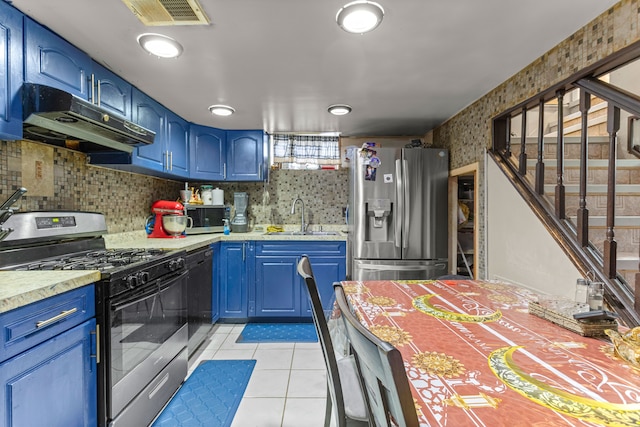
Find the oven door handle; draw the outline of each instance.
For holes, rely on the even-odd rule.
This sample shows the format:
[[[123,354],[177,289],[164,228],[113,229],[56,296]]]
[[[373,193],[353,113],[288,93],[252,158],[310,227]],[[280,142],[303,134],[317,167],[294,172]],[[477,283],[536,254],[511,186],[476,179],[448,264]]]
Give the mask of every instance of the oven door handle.
[[[179,281],[188,274],[188,270],[184,270],[183,272],[168,279],[164,278],[158,279],[155,284],[147,284],[147,289],[143,293],[135,295],[121,302],[111,303],[111,310],[114,311],[136,304],[155,294],[160,294],[160,292],[170,286],[175,282]]]

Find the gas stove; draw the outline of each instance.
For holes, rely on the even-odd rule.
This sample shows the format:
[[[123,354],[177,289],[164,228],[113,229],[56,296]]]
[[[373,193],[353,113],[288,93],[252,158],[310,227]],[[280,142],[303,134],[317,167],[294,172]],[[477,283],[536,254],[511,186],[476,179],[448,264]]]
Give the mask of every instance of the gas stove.
[[[107,249],[102,235],[106,234],[106,223],[103,214],[83,212],[26,212],[13,214],[3,225],[13,230],[0,243],[0,270],[24,271],[83,270],[99,270],[102,278],[95,283],[96,307],[97,338],[101,361],[98,365],[98,414],[100,427],[113,426],[148,425],[170,398],[187,375],[187,282],[189,275],[185,261],[186,251],[136,248],[126,249]]]
[[[13,266],[12,270],[17,271],[48,270],[98,270],[103,273],[116,272],[118,268],[145,261],[149,261],[164,255],[167,251],[160,249],[143,249],[133,248],[131,249],[106,249],[91,251],[85,253],[73,254],[47,259],[42,259],[16,266]]]
[[[124,249],[107,249],[102,235],[107,233],[104,216],[98,213],[62,211],[14,213],[4,224],[14,230],[4,241],[0,242],[0,270],[25,271],[52,270],[97,270],[101,272],[101,277],[99,293],[104,296],[115,295],[144,285],[164,275],[185,269],[184,251],[136,248]]]

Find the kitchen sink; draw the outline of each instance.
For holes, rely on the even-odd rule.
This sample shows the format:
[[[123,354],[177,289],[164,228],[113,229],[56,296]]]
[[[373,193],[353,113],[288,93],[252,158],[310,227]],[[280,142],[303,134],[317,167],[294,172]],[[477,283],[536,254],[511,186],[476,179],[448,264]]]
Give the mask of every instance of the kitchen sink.
[[[339,232],[333,231],[308,231],[304,232],[296,231],[284,231],[282,232],[268,232],[265,234],[270,235],[303,235],[320,236],[335,235],[339,235]]]

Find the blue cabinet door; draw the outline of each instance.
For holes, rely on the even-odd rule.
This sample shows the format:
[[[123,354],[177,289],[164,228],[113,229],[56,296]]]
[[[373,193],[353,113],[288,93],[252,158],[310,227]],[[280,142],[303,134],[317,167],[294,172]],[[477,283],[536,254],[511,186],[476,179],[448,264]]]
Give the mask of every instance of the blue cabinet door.
[[[92,76],[89,96],[89,100],[93,103],[102,107],[131,121],[131,108],[132,86],[119,76],[94,61],[92,64]]]
[[[160,104],[139,90],[133,87],[132,96],[132,121],[150,130],[156,132],[154,143],[146,146],[140,147],[134,150],[132,162],[137,165],[161,172],[165,171],[165,162],[168,155],[165,150],[166,109]]]
[[[21,13],[6,3],[0,2],[0,55],[0,139],[22,139],[22,108],[21,89],[23,70],[23,17]]]
[[[0,426],[5,427],[38,426],[62,427],[71,426],[97,426],[97,384],[94,334],[96,329],[95,319],[91,319],[47,341],[0,364]]]
[[[334,290],[333,289],[333,283],[345,280],[346,276],[346,261],[345,257],[332,257],[310,256],[309,260],[312,266],[315,279],[324,309],[329,310],[333,301]],[[311,316],[311,307],[306,292],[303,296],[301,304],[301,316]]]
[[[263,179],[264,173],[264,131],[227,131],[226,137],[227,181],[259,181]]]
[[[247,266],[250,258],[250,242],[222,242],[221,248],[219,277],[220,279],[220,318],[248,318],[248,270]]]
[[[24,38],[25,42],[24,51],[25,80],[28,82],[47,85],[67,91],[84,99],[88,99],[88,78],[91,74],[91,60],[89,56],[62,38],[29,18],[25,17],[24,22]]]
[[[190,178],[212,181],[224,181],[226,131],[214,128],[192,124],[190,128]]]
[[[166,131],[166,144],[165,151],[167,154],[168,160],[165,165],[165,171],[174,176],[181,177],[189,177],[189,157],[188,153],[189,147],[189,123],[174,113],[167,110],[166,115],[167,128]]]
[[[299,258],[294,256],[282,257],[261,256],[257,254],[256,261],[255,300],[256,304],[255,317],[301,317],[301,280],[297,273],[297,263]]]

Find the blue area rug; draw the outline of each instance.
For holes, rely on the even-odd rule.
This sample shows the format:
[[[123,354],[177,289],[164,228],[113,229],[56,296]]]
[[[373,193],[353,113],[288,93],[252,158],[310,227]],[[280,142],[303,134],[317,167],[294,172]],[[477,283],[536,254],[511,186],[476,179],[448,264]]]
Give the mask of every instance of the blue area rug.
[[[281,342],[318,342],[317,334],[313,323],[248,323],[245,327],[236,341],[238,343],[258,343]]]
[[[187,379],[152,425],[154,427],[227,427],[231,425],[234,416],[242,398],[257,360],[209,360],[201,363]]]

